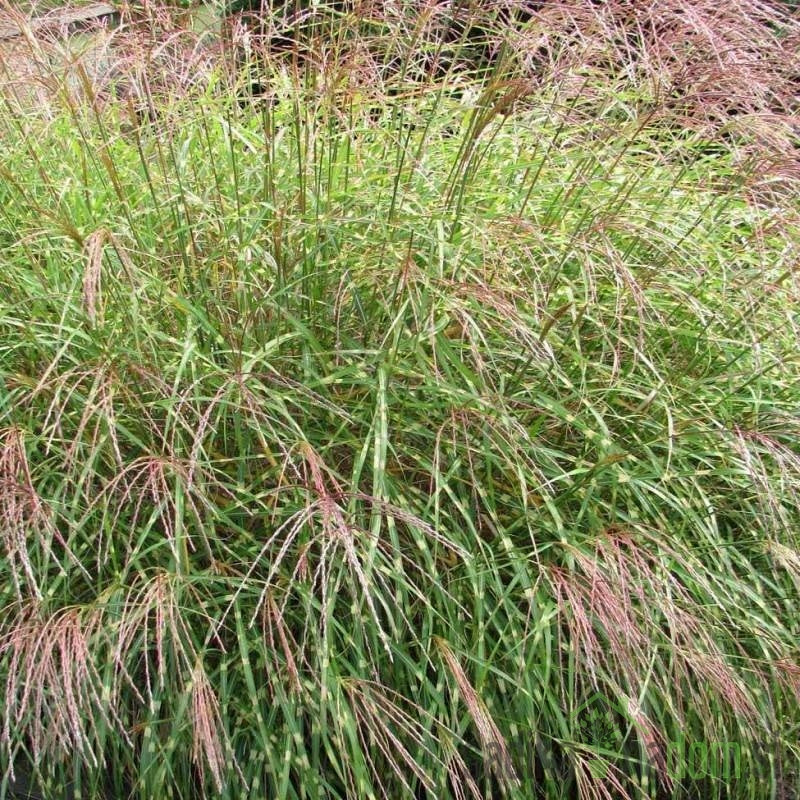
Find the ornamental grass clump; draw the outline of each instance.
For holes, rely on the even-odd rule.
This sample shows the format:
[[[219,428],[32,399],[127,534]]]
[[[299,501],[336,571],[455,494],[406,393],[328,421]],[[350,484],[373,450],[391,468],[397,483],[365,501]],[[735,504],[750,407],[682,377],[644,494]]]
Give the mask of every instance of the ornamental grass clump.
[[[800,396],[797,162],[777,107],[747,107],[731,133],[708,103],[653,92],[654,50],[641,47],[635,62],[578,61],[524,57],[510,43],[545,26],[555,42],[570,17],[577,41],[601,49],[600,21],[624,6],[532,6],[524,25],[495,16],[508,53],[478,71],[457,59],[442,73],[424,71],[389,11],[336,18],[350,30],[324,58],[260,57],[269,102],[241,92],[250,76],[226,42],[130,24],[98,35],[108,62],[87,44],[35,39],[30,58],[46,80],[35,104],[17,84],[4,83],[0,122],[0,572],[1,798],[26,782],[48,797],[195,798],[788,798],[798,791],[800,520]],[[797,30],[791,18],[772,10],[762,32],[765,60]],[[697,30],[733,37],[731,11],[695,3]],[[768,6],[741,3],[741,19]],[[400,60],[385,68],[391,41]]]

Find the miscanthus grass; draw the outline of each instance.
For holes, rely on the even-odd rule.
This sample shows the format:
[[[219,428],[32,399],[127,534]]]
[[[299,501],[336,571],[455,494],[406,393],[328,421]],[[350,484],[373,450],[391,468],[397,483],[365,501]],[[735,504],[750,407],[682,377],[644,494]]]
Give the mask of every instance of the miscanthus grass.
[[[455,69],[444,83],[396,81],[389,96],[331,65],[273,64],[269,100],[242,100],[231,75],[211,62],[203,81],[159,84],[151,75],[121,99],[99,92],[84,59],[61,49],[64,71],[45,73],[48,102],[31,105],[15,85],[0,111],[0,570],[1,796],[27,775],[46,797],[62,797],[66,784],[80,797],[365,798],[789,798],[798,794],[800,517],[797,211],[791,152],[768,150],[779,122],[734,120],[726,130],[683,124],[644,83],[577,70],[543,82],[491,70],[479,80]]]

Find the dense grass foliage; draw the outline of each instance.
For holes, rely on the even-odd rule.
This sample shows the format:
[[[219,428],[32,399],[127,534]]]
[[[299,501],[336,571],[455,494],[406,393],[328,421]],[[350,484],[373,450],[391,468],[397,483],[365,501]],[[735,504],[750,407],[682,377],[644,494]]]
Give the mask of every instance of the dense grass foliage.
[[[9,95],[0,113],[0,672],[4,706],[0,761],[60,796],[67,781],[84,797],[493,798],[794,797],[799,787],[800,390],[796,186],[781,120],[747,117],[725,129],[683,125],[688,106],[654,105],[653,83],[581,70],[536,82],[522,72],[424,85],[398,82],[386,102],[349,73],[277,64],[270,80],[273,102],[241,102],[219,63],[190,94],[158,97],[156,83],[145,85],[149,112],[101,95],[78,59],[44,107]]]

